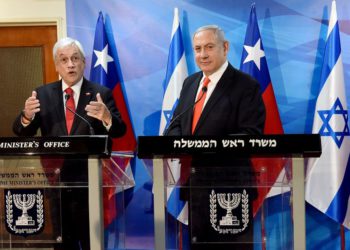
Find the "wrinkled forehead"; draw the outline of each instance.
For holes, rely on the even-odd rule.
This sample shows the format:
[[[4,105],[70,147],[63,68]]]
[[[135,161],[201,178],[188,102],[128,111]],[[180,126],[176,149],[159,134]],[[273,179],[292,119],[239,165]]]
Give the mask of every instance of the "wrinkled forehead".
[[[213,30],[205,30],[196,33],[193,38],[193,45],[194,47],[199,46],[204,46],[210,44],[218,44],[219,42],[219,40],[217,36]]]

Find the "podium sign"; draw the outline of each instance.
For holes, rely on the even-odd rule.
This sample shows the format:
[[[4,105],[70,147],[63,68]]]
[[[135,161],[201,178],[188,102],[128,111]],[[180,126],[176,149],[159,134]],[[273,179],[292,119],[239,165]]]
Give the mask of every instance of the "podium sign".
[[[246,135],[238,135],[221,137],[199,136],[194,137],[190,136],[179,137],[177,136],[172,137],[146,136],[139,137],[138,144],[138,157],[143,158],[158,158],[175,157],[199,155],[214,154],[221,157],[226,156],[231,157],[250,157],[254,156],[273,157],[291,157],[294,155],[299,155],[307,157],[318,157],[321,152],[320,135],[309,134],[311,135],[299,134],[289,134],[287,135],[258,135],[254,136]]]
[[[111,140],[106,136],[61,136],[59,137],[4,137],[0,138],[0,155],[3,156],[46,155],[65,155],[104,156],[108,157],[110,155],[111,145]]]

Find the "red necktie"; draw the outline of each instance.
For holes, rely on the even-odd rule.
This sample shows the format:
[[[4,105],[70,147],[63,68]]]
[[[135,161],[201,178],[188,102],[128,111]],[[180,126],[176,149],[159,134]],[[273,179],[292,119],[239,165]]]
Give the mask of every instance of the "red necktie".
[[[68,134],[70,134],[70,133],[72,126],[74,118],[74,116],[73,112],[69,111],[70,108],[72,111],[76,111],[75,110],[74,93],[72,89],[71,88],[67,88],[65,91],[65,92],[69,97],[66,102],[66,125]]]
[[[197,102],[194,109],[192,125],[192,135],[196,127],[202,112],[204,104],[206,98],[207,90],[203,91],[204,87],[206,89],[210,81],[210,79],[206,77],[203,82],[203,84],[202,89],[197,98],[196,102]]]

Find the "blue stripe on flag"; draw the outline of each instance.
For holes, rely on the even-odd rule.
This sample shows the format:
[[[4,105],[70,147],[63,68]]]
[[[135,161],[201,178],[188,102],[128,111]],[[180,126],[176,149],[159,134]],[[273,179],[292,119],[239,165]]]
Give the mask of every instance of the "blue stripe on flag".
[[[164,89],[166,89],[169,83],[171,77],[177,65],[181,58],[184,54],[184,47],[182,38],[182,34],[180,26],[178,26],[178,28],[174,34],[170,45],[169,52],[167,68],[165,80],[165,84]]]
[[[321,82],[321,90],[329,75],[337,61],[341,53],[340,39],[338,21],[337,21],[331,33],[330,34],[326,43],[326,46],[324,54],[324,62],[322,67]]]
[[[337,221],[342,222],[344,221],[347,212],[348,206],[348,200],[350,193],[350,186],[348,182],[349,182],[350,178],[350,155],[347,162],[347,164],[346,169],[344,175],[341,185],[338,191],[326,212],[326,214]]]
[[[180,190],[182,190],[178,187],[174,187],[169,198],[167,202],[167,209],[170,214],[179,216],[180,214],[183,209],[185,205],[185,202],[180,200]]]

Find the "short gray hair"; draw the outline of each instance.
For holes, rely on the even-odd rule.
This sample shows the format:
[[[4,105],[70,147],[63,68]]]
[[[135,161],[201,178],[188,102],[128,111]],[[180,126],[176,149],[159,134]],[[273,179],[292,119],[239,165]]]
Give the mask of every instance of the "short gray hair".
[[[224,31],[218,26],[216,25],[208,25],[200,27],[194,32],[193,36],[193,40],[197,33],[207,30],[212,30],[218,39],[219,41],[226,42]]]
[[[56,42],[53,48],[53,56],[55,60],[56,58],[56,54],[58,49],[69,46],[76,46],[79,50],[80,53],[83,58],[85,58],[85,53],[81,44],[78,40],[73,39],[69,37],[66,37],[61,39]]]

